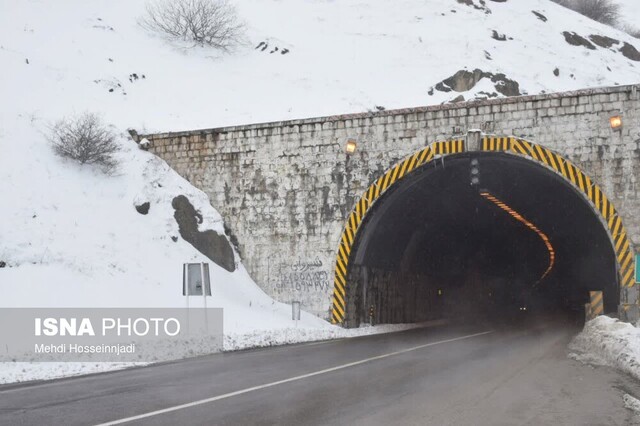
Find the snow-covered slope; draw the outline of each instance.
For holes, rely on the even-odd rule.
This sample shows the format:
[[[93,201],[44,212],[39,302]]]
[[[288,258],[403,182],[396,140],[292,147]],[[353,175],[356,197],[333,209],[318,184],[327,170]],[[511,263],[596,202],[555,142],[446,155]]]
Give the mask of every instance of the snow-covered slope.
[[[434,91],[430,97],[429,89],[463,69],[503,75],[519,84],[519,92],[531,94],[596,86],[640,82],[640,62],[626,58],[618,51],[624,41],[640,49],[639,40],[545,0],[495,2],[488,0],[483,7],[478,0],[339,0],[236,0],[239,13],[248,25],[246,44],[233,55],[222,56],[214,51],[170,45],[136,25],[144,10],[144,0],[63,0],[52,2],[33,0],[1,0],[0,5],[0,62],[2,66],[0,117],[5,130],[17,115],[46,119],[87,109],[104,112],[107,119],[122,128],[129,127],[148,131],[186,129],[363,111],[383,105],[386,109],[447,102],[462,94],[468,99],[483,91],[493,94],[496,86],[486,78],[468,93]],[[567,44],[563,31],[581,36],[605,35],[621,42],[611,48],[589,48]],[[268,47],[255,49],[263,41]]]
[[[242,266],[231,273],[211,262],[180,237],[171,202],[176,195],[185,195],[202,214],[204,221],[199,227],[224,233],[222,221],[204,193],[194,188],[155,156],[139,150],[129,140],[121,139],[120,168],[115,176],[106,176],[97,170],[55,157],[41,135],[30,131],[21,118],[12,129],[18,137],[1,139],[0,173],[2,204],[0,211],[0,260],[8,264],[0,270],[0,307],[185,307],[187,302],[182,293],[182,262],[210,262],[213,295],[208,302],[209,307],[224,307],[225,348],[230,349],[275,342],[272,330],[283,330],[293,326],[290,306],[275,302],[257,287]],[[328,329],[328,323],[304,312],[299,328]],[[149,201],[150,209],[147,215],[138,214],[134,206]],[[201,298],[190,301],[191,306],[201,305]],[[245,339],[246,333],[253,333],[252,339]],[[261,340],[255,336],[257,331],[262,331]]]
[[[1,140],[0,173],[2,205],[0,212],[0,260],[8,264],[0,270],[0,307],[33,306],[70,307],[99,306],[103,307],[186,306],[182,292],[182,262],[210,261],[180,237],[171,202],[177,195],[185,195],[204,216],[200,229],[212,229],[224,235],[221,216],[210,206],[206,195],[189,184],[158,158],[141,150],[125,139],[121,139],[120,167],[114,176],[107,176],[91,166],[82,166],[55,156],[41,134],[30,130],[25,118],[18,118],[10,129],[11,137],[3,136]],[[225,328],[233,333],[277,326],[290,318],[290,308],[273,301],[257,288],[241,265],[236,272],[231,273],[216,265],[211,265],[213,296],[211,305],[225,308]],[[150,210],[145,216],[137,212],[134,205],[150,202]],[[310,315],[307,322],[312,325],[315,321]],[[34,125],[44,125],[39,120]]]

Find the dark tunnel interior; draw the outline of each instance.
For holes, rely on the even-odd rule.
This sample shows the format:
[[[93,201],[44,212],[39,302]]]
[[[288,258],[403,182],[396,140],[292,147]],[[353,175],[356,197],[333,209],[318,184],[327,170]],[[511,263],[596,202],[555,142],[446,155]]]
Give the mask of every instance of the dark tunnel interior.
[[[347,321],[351,326],[364,322],[387,323],[413,322],[443,318],[455,321],[509,321],[546,315],[564,315],[577,321],[584,316],[584,304],[589,301],[589,290],[603,290],[606,312],[616,311],[619,298],[618,281],[614,251],[605,227],[587,200],[562,177],[534,162],[504,153],[467,153],[436,160],[415,171],[391,187],[374,205],[359,229],[351,256],[347,278],[349,284]],[[550,251],[541,236],[495,203],[483,197],[481,193],[491,194],[547,236],[555,256],[552,270],[541,280],[550,263]],[[471,159],[478,159],[479,185],[470,185]]]

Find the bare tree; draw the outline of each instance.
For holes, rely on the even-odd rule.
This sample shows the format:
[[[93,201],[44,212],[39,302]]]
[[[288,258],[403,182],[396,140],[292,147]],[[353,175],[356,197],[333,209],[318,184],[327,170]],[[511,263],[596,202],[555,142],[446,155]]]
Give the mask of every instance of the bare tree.
[[[112,173],[117,166],[117,162],[113,155],[119,150],[115,134],[101,122],[100,117],[93,113],[86,112],[76,118],[65,118],[57,122],[52,128],[48,138],[53,147],[55,153],[64,158],[70,158],[82,164],[96,164],[102,167],[104,173]]]
[[[241,42],[245,27],[238,17],[235,7],[227,0],[155,0],[147,4],[145,16],[139,20],[140,25],[146,29],[164,34],[175,40],[192,42],[202,46],[210,46],[223,51],[230,51]]]
[[[625,26],[624,26],[623,30],[635,38],[636,38],[640,39],[640,29],[638,29],[629,25]]]
[[[575,10],[585,16],[602,23],[609,25],[613,25],[617,23],[619,16],[619,5],[614,3],[610,0],[580,0],[575,2]]]
[[[553,0],[554,2],[573,10],[589,18],[607,25],[613,26],[618,22],[620,11],[619,5],[610,0]]]

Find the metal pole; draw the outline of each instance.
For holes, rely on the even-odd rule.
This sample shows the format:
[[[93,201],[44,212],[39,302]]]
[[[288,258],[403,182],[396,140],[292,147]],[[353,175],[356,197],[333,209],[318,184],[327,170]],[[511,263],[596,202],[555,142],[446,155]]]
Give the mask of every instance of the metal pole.
[[[204,263],[202,262],[201,261],[200,265],[202,284],[204,303],[204,310],[205,326],[205,330],[208,334],[208,320],[207,301],[206,296],[207,298],[207,289],[204,271]]]
[[[183,278],[185,287],[186,303],[187,313],[186,311],[187,335],[189,335],[190,334],[189,325],[190,309],[189,300],[190,293],[189,292],[189,285],[188,264],[183,264]]]

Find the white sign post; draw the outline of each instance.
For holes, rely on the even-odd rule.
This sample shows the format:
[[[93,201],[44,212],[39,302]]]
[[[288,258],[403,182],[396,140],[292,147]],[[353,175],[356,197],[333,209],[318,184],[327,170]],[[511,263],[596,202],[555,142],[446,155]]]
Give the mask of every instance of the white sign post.
[[[301,313],[300,306],[300,302],[298,301],[293,301],[292,304],[292,319],[295,321],[295,325],[297,329],[297,323],[300,319]]]
[[[183,295],[186,296],[186,306],[188,310],[190,306],[189,296],[203,296],[203,305],[205,309],[205,327],[208,327],[207,309],[207,296],[211,296],[210,276],[208,263],[185,263],[183,266]],[[189,324],[187,320],[187,330],[189,326]]]

